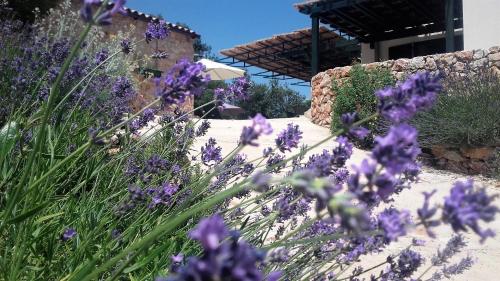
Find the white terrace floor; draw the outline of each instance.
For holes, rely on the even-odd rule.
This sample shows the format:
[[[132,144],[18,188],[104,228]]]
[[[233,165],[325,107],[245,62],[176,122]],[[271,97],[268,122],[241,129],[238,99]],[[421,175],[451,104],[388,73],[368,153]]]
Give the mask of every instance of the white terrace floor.
[[[472,256],[477,260],[475,266],[464,274],[450,280],[485,281],[496,281],[500,279],[500,254],[500,215],[496,221],[488,226],[498,233],[497,237],[490,239],[481,245],[477,236],[473,234],[465,234],[469,244],[467,250],[459,257]],[[410,209],[415,215],[415,211],[423,202],[422,192],[437,189],[438,193],[434,196],[434,200],[441,199],[447,195],[453,182],[466,176],[436,170],[429,168],[424,168],[420,183],[416,184],[411,190],[406,190],[396,198],[394,203],[396,207]],[[242,151],[252,159],[260,157],[263,148],[274,145],[274,136],[287,127],[288,123],[298,124],[303,132],[303,144],[313,145],[329,136],[329,130],[313,124],[305,117],[287,119],[275,119],[270,121],[274,130],[273,136],[262,137],[259,141],[261,145],[257,148],[250,147]],[[440,247],[444,246],[452,234],[448,226],[437,228],[438,239],[428,239],[423,229],[414,229],[409,236],[390,246],[384,254],[367,257],[362,261],[362,265],[368,267],[379,263],[385,259],[387,253],[396,253],[409,245],[412,238],[424,239],[428,240],[425,246],[417,248],[429,261],[435,251]],[[243,126],[250,125],[250,120],[210,120],[212,128],[208,132],[206,137],[198,139],[194,147],[199,150],[202,145],[211,137],[215,138],[226,154],[232,151],[236,145]],[[500,183],[478,177],[474,179],[479,183],[488,186],[491,193],[500,193]],[[351,163],[358,163],[367,156],[367,152],[355,148]],[[330,141],[312,152],[317,153],[334,146],[334,142]],[[500,199],[495,203],[500,206]]]

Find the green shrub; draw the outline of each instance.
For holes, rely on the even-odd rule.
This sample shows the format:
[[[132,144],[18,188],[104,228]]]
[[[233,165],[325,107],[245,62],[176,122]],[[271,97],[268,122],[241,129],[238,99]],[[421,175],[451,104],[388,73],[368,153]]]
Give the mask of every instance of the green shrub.
[[[420,142],[423,147],[430,147],[437,144],[457,147],[470,146],[468,147],[489,146],[499,145],[500,141],[500,78],[493,74],[486,72],[482,72],[474,76],[448,78],[445,84],[445,90],[439,97],[436,105],[431,111],[420,113],[413,122],[416,127],[420,132]]]
[[[311,107],[307,107],[307,103],[304,97],[300,95],[300,93],[290,88],[286,85],[280,84],[278,80],[271,80],[269,85],[256,83],[253,84],[249,91],[249,99],[244,101],[240,101],[237,105],[244,109],[248,115],[255,116],[258,112],[269,118],[287,118],[299,116]]]
[[[333,84],[333,89],[336,93],[336,97],[332,107],[332,118],[331,127],[334,132],[343,127],[340,118],[343,114],[357,111],[360,118],[364,118],[369,116],[376,112],[377,100],[374,94],[376,90],[395,84],[395,79],[389,70],[383,69],[366,70],[360,65],[354,65],[350,71],[349,77],[340,85],[334,79]],[[378,131],[378,119],[367,124],[367,128],[373,132]]]

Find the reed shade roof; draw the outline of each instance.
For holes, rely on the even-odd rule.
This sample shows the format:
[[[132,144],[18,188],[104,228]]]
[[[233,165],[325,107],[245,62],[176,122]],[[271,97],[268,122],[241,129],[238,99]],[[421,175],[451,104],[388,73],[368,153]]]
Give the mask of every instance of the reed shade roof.
[[[356,38],[362,42],[375,42],[437,32],[441,32],[446,30],[445,7],[447,0],[312,0],[294,5],[301,13],[312,16],[318,16],[322,23],[331,25],[336,30]],[[463,12],[462,1],[454,1],[454,13],[455,17],[454,22],[455,28],[463,28]]]
[[[285,76],[309,82],[312,78],[311,67],[311,54],[312,36],[311,29],[302,29],[290,33],[280,34],[273,37],[234,47],[234,48],[223,50],[220,53],[228,58],[232,58],[233,62],[227,64],[236,64],[240,62],[264,69],[265,71],[253,75],[269,78],[278,78]],[[348,40],[327,28],[323,27],[320,30],[320,71],[324,71],[339,66],[343,66],[351,64],[353,60],[360,56],[360,44],[355,40]]]

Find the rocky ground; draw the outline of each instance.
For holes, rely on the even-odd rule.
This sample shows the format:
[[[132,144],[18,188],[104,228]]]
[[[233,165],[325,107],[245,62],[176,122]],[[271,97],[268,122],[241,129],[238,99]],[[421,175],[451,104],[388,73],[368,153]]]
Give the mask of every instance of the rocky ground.
[[[480,244],[478,237],[470,233],[465,235],[469,244],[467,250],[460,255],[457,259],[470,255],[477,261],[472,269],[461,275],[449,280],[486,281],[493,281],[500,280],[500,276],[496,271],[500,263],[500,236],[487,240],[484,244]],[[466,177],[466,176],[425,167],[423,171],[420,182],[410,190],[406,190],[396,198],[394,203],[396,207],[409,209],[413,212],[422,205],[423,199],[422,192],[427,191],[438,190],[434,200],[440,199],[447,195],[453,183]],[[262,137],[259,141],[262,146],[245,148],[244,152],[250,159],[260,158],[263,148],[274,145],[274,135],[286,128],[287,124],[292,123],[298,124],[304,133],[303,144],[313,145],[326,138],[330,135],[329,130],[323,127],[315,125],[303,116],[299,118],[281,119],[270,120],[275,132],[273,136]],[[409,236],[390,246],[385,253],[366,257],[360,262],[363,266],[368,267],[383,261],[388,253],[397,253],[411,243],[412,238],[425,239],[428,243],[416,249],[429,260],[439,247],[443,247],[452,235],[451,229],[447,226],[437,228],[438,239],[430,239],[423,230],[418,228],[411,231]],[[198,139],[193,148],[198,149],[211,137],[215,138],[223,149],[223,153],[229,153],[235,148],[243,126],[251,124],[248,120],[211,120],[212,127],[206,137]],[[473,178],[480,184],[488,187],[489,191],[500,195],[500,182],[478,177]],[[365,151],[355,149],[353,156],[349,164],[358,163],[369,154]],[[317,153],[325,149],[333,148],[335,142],[331,141],[314,150],[313,153]],[[488,226],[500,234],[500,216],[496,221]],[[496,202],[500,207],[500,199]]]

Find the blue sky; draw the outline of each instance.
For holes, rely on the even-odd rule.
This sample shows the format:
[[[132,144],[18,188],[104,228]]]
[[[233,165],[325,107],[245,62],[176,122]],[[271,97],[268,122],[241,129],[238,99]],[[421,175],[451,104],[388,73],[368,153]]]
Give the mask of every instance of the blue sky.
[[[304,1],[300,0],[127,0],[127,6],[146,13],[155,14],[160,14],[168,21],[185,23],[202,36],[203,41],[212,46],[213,52],[218,54],[220,50],[233,47],[237,45],[269,37],[276,34],[289,32],[310,26],[310,21],[308,17],[299,13],[292,5]],[[309,98],[311,90],[307,87],[290,86]],[[254,78],[258,82],[268,82],[265,80]],[[259,71],[251,68],[250,73]]]

